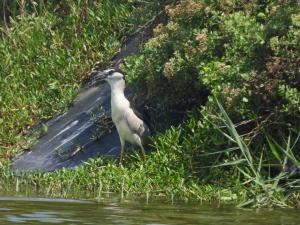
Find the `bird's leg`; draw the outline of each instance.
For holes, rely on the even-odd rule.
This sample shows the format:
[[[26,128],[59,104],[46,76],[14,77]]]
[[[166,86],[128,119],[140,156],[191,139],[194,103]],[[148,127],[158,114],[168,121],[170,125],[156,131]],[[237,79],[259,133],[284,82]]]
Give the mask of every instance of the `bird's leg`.
[[[142,143],[142,142],[141,138],[137,135],[135,137],[137,138],[135,138],[137,143],[140,147],[141,148],[143,157],[145,158],[146,154],[144,147]]]
[[[145,158],[145,150],[142,144],[140,146],[141,148],[143,157]]]
[[[121,138],[120,137],[121,148],[120,155],[120,159],[119,164],[122,164],[124,157],[124,151],[125,141]]]
[[[142,154],[145,159],[145,150],[142,143],[141,138],[137,135],[135,135],[136,142],[141,149]]]

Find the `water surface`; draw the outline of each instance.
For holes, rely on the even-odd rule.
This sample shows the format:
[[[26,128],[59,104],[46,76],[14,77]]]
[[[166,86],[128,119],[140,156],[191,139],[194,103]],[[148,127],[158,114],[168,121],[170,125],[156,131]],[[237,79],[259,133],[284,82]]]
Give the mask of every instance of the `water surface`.
[[[98,203],[91,201],[68,200],[60,199],[26,198],[0,197],[0,224],[10,225],[11,224],[24,224],[28,225],[45,224],[56,224],[71,225],[84,224],[88,225],[95,224],[103,224],[110,225],[114,224],[127,225],[131,224],[164,225],[186,225],[197,224],[206,225],[210,224],[231,225],[256,225],[260,224],[285,225],[296,225],[300,224],[300,211],[295,209],[253,210],[238,209],[232,206],[228,205],[219,206],[207,204],[193,203],[165,203],[151,202],[147,204],[145,201],[134,201],[113,199]]]

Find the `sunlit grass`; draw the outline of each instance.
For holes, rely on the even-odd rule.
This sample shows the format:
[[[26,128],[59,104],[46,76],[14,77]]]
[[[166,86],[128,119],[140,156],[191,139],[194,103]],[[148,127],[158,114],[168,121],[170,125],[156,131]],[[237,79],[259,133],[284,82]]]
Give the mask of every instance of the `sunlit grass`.
[[[297,155],[298,131],[290,129],[279,141],[280,133],[273,134],[257,127],[261,142],[251,143],[241,135],[232,120],[243,122],[246,111],[252,115],[256,108],[248,108],[247,103],[255,100],[242,91],[247,86],[244,79],[258,74],[254,65],[260,57],[257,52],[257,47],[262,45],[263,32],[287,26],[277,25],[276,16],[273,29],[261,11],[255,18],[255,13],[235,12],[230,16],[225,4],[213,10],[216,3],[204,8],[202,4],[193,4],[197,1],[182,1],[176,8],[167,7],[170,22],[165,27],[161,24],[154,30],[163,34],[149,41],[145,47],[147,51],[127,61],[127,76],[132,85],[138,85],[145,90],[144,82],[153,83],[150,90],[154,92],[159,101],[164,99],[165,103],[172,103],[172,98],[181,109],[186,100],[185,90],[202,98],[190,85],[200,81],[209,86],[210,91],[220,97],[223,106],[211,96],[199,115],[194,114],[178,127],[172,127],[152,139],[152,149],[144,160],[137,152],[127,153],[127,162],[120,167],[116,159],[106,158],[91,159],[79,167],[51,172],[42,172],[14,173],[9,169],[10,163],[7,159],[13,157],[19,149],[31,143],[26,137],[27,132],[40,121],[48,119],[66,110],[76,95],[82,79],[95,62],[106,63],[120,49],[122,41],[126,39],[131,32],[153,16],[153,11],[162,1],[143,1],[135,0],[127,2],[102,0],[89,3],[78,1],[63,1],[32,6],[29,1],[21,1],[25,5],[19,5],[10,21],[6,21],[0,31],[0,88],[0,190],[13,190],[19,193],[33,190],[50,197],[71,197],[79,193],[79,197],[88,194],[91,198],[100,199],[105,193],[114,193],[124,197],[129,196],[176,198],[204,201],[235,201],[241,206],[270,207],[299,206],[299,179],[294,178],[295,171],[300,169],[300,163]],[[270,51],[274,51],[272,56],[288,58],[297,46],[296,31],[298,27],[297,17],[294,13],[286,41],[275,38],[270,39]],[[162,69],[172,85],[165,86],[154,83],[155,79],[161,84]],[[285,98],[298,102],[297,90],[293,88]],[[270,175],[272,161],[281,167],[278,173]],[[186,27],[186,21],[193,15],[200,23],[190,23],[192,29]],[[192,15],[191,7],[185,7],[184,2],[198,10],[200,14]],[[260,88],[269,82],[257,80]],[[285,110],[297,108],[297,104],[292,103]],[[174,56],[166,54],[171,50],[170,46],[174,47]],[[297,12],[291,3],[288,12]],[[247,73],[241,73],[241,68],[247,68]],[[203,84],[193,87],[203,90]],[[264,23],[271,27],[262,30]],[[270,64],[267,69],[275,68],[275,64]],[[284,86],[281,91],[286,91],[290,87]],[[171,96],[167,102],[163,95]],[[230,9],[239,11],[240,6]],[[242,98],[232,97],[235,93]],[[222,51],[228,52],[221,57]],[[184,94],[180,98],[175,94]]]
[[[0,28],[1,33],[0,40],[0,88],[1,92],[0,99],[0,160],[12,157],[24,143],[27,131],[42,120],[46,120],[66,110],[76,95],[82,80],[96,61],[105,65],[120,48],[122,40],[134,30],[142,19],[133,18],[133,13],[137,14],[134,1],[130,3],[106,0],[90,3],[78,2],[44,3],[40,1],[41,6],[36,3],[22,2],[26,5],[14,5],[20,8],[20,14],[13,17]]]
[[[269,136],[267,138],[268,146],[274,156],[280,163],[282,171],[277,176],[271,176],[265,173],[262,168],[263,164],[264,156],[266,149],[261,149],[261,153],[260,157],[254,156],[249,146],[238,133],[233,123],[223,107],[217,99],[214,99],[220,110],[221,118],[222,123],[225,125],[227,132],[220,129],[218,125],[214,124],[215,127],[231,142],[238,147],[230,149],[233,151],[239,151],[237,157],[230,156],[230,161],[222,164],[212,165],[215,166],[231,166],[239,172],[239,181],[247,192],[245,200],[240,202],[239,207],[251,206],[260,207],[288,207],[289,198],[294,194],[297,193],[300,182],[298,178],[291,179],[296,172],[286,170],[288,161],[290,161],[290,166],[300,169],[299,162],[295,155],[293,154],[293,150],[299,140],[300,132],[292,143],[291,136],[289,136],[285,147],[280,146],[274,139]],[[224,153],[225,152],[217,152],[219,153]]]
[[[66,168],[51,172],[45,172],[39,171],[23,173],[12,173],[8,162],[0,167],[0,188],[3,192],[9,189],[14,189],[23,194],[33,189],[37,193],[51,197],[78,197],[83,196],[99,200],[106,194],[120,195],[121,198],[139,197],[148,199],[158,197],[171,200],[178,199],[217,202],[231,202],[240,207],[297,207],[299,196],[299,179],[293,179],[294,173],[283,171],[274,176],[268,175],[263,167],[266,163],[263,155],[256,157],[252,152],[245,140],[240,136],[221,104],[217,102],[220,109],[221,120],[224,125],[221,129],[217,123],[214,127],[236,146],[221,151],[206,153],[195,153],[195,143],[190,135],[188,126],[192,127],[193,122],[195,118],[192,118],[183,125],[171,128],[153,137],[151,150],[147,153],[146,158],[141,157],[139,150],[127,151],[125,164],[119,165],[117,158],[99,158],[91,159],[79,167],[66,169]],[[283,147],[270,137],[268,137],[270,150],[276,154],[284,169],[289,159],[297,168],[299,163],[293,153],[293,149],[300,136],[293,141],[287,139],[287,146]],[[212,166],[207,166],[208,155],[212,160],[208,162]],[[269,149],[264,149],[263,154]]]
[[[184,149],[180,144],[180,129],[172,128],[164,134],[162,134],[153,141],[153,152],[148,152],[145,159],[140,155],[140,151],[127,152],[126,162],[119,166],[118,159],[112,158],[99,158],[91,159],[79,167],[66,169],[65,168],[52,172],[41,172],[41,171],[22,173],[12,173],[9,168],[9,165],[2,167],[0,178],[0,186],[3,192],[8,191],[7,189],[16,189],[21,193],[25,193],[31,190],[35,190],[35,192],[49,197],[61,197],[88,196],[97,200],[101,200],[102,196],[109,194],[119,195],[123,198],[139,197],[148,199],[157,197],[171,201],[175,199],[218,202],[234,201],[237,197],[233,189],[231,190],[227,187],[205,183],[202,184],[189,168],[190,166],[190,154],[185,154]]]

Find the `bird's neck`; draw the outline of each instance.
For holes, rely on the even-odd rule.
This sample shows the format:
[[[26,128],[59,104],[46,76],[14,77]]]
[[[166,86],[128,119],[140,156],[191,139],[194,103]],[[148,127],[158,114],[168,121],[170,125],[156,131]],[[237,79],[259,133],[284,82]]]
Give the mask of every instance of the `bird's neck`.
[[[124,92],[125,88],[125,81],[121,82],[117,82],[111,85],[111,103],[112,111],[114,112],[120,110],[129,106],[130,104],[126,97],[125,96]]]
[[[111,86],[111,92],[112,98],[115,97],[125,97],[124,93],[125,87],[125,82],[123,81],[118,81],[120,82],[112,83]]]

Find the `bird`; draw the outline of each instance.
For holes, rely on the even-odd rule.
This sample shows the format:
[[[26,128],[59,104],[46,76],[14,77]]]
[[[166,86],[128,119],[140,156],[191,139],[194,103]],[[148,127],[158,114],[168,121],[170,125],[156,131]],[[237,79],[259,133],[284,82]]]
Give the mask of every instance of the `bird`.
[[[139,113],[132,108],[130,102],[125,96],[124,91],[126,86],[123,74],[115,69],[106,69],[106,70],[98,72],[93,80],[103,80],[107,82],[110,86],[111,92],[111,114],[112,120],[117,130],[119,137],[121,146],[120,157],[120,163],[121,165],[124,158],[124,153],[125,141],[135,145],[139,146],[144,157],[145,157],[145,151],[144,147],[148,144],[150,133],[149,127],[143,119],[140,113]]]

